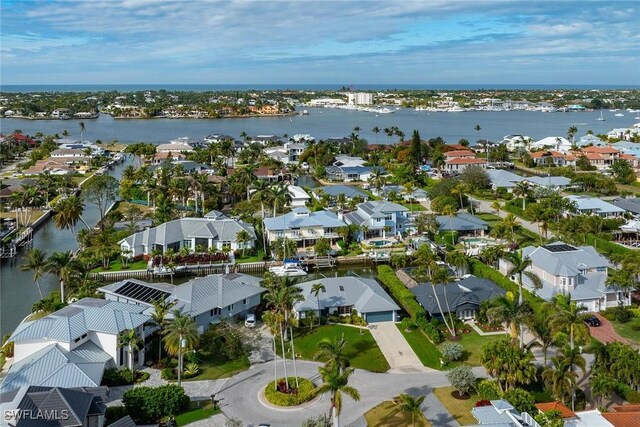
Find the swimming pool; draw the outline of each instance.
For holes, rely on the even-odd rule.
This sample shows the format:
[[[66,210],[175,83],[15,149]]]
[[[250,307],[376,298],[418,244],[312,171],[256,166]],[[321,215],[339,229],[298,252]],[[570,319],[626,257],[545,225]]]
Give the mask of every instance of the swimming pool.
[[[382,247],[382,246],[391,245],[392,243],[391,241],[385,240],[378,240],[374,241],[370,241],[369,243],[370,245]]]

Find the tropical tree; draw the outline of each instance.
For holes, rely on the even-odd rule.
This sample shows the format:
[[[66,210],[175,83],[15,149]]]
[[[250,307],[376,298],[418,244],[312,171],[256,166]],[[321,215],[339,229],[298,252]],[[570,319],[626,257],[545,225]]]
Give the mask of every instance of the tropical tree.
[[[586,308],[571,300],[570,294],[559,294],[554,297],[552,304],[555,311],[551,316],[549,320],[552,327],[556,333],[561,332],[566,333],[569,338],[570,349],[574,349],[576,341],[581,342],[587,342],[590,336],[590,331],[584,321]]]
[[[33,270],[34,274],[34,280],[38,289],[40,300],[44,298],[40,282],[40,278],[44,275],[48,274],[48,266],[46,258],[46,253],[38,248],[33,248],[28,252],[24,263],[19,266],[22,271],[28,271]]]
[[[544,310],[531,317],[528,323],[528,330],[534,335],[535,341],[529,345],[535,347],[539,347],[543,351],[544,363],[545,367],[547,364],[548,349],[555,343],[554,331],[549,321],[549,314],[548,310]]]
[[[199,337],[197,327],[194,321],[190,316],[184,315],[178,310],[173,310],[172,313],[173,318],[166,326],[163,332],[164,334],[164,342],[165,348],[170,355],[175,356],[179,354],[181,342],[186,340],[186,350],[192,349],[197,345]]]
[[[446,287],[450,280],[448,270],[444,267],[437,266],[432,273],[431,280],[432,290],[446,326],[452,336],[456,337],[455,323],[452,315],[452,311],[449,305],[448,298],[448,292]],[[437,285],[444,286],[443,293],[445,297],[446,313],[442,310],[439,299],[436,287]],[[447,321],[447,313],[449,318],[450,322]]]
[[[412,422],[412,427],[415,427],[415,420],[416,416],[422,414],[422,410],[421,406],[424,401],[426,396],[415,397],[408,394],[402,394],[398,396],[399,403],[399,407],[400,411],[410,414]]]
[[[522,209],[525,210],[526,208],[526,199],[530,196],[532,191],[531,186],[528,182],[523,180],[516,183],[515,187],[513,188],[513,192],[514,196],[518,197],[522,197]]]
[[[505,257],[509,262],[511,266],[507,273],[508,278],[515,275],[518,276],[519,296],[518,302],[520,306],[524,302],[523,289],[523,276],[526,276],[531,282],[535,289],[540,289],[542,286],[542,281],[534,272],[526,270],[532,265],[532,260],[528,257],[522,257],[522,251],[515,251],[506,254]]]
[[[521,384],[528,384],[536,378],[536,366],[532,363],[534,358],[532,354],[529,350],[522,350],[508,339],[502,339],[487,344],[482,348],[481,357],[481,362],[489,374],[497,379],[501,392],[506,392],[516,387]]]
[[[319,282],[311,286],[311,294],[312,294],[316,297],[318,309],[318,315],[320,319],[320,317],[322,310],[322,308],[320,302],[319,294],[326,291],[326,290],[325,286],[321,283]]]
[[[118,337],[119,347],[124,347],[127,349],[128,357],[128,367],[132,372],[134,378],[135,378],[134,369],[134,365],[133,361],[134,357],[134,353],[140,349],[141,341],[137,334],[137,331],[134,329],[129,329],[122,332]]]
[[[104,216],[109,206],[117,199],[119,184],[118,180],[112,176],[108,175],[98,175],[93,177],[87,181],[83,188],[83,193],[89,201],[97,205],[100,214],[100,218],[99,222],[101,229],[104,229]]]
[[[84,122],[79,122],[79,126],[81,135],[81,139],[80,142],[84,142],[84,134],[86,130],[86,127]]]
[[[334,339],[324,338],[317,344],[318,350],[314,356],[314,360],[320,360],[325,361],[325,366],[330,367],[337,366],[339,371],[349,367],[351,362],[349,360],[345,355],[347,343],[343,333],[340,338],[336,337]]]
[[[513,343],[519,342],[519,348],[522,350],[524,346],[522,334],[523,330],[522,325],[528,321],[532,314],[530,306],[525,301],[521,304],[517,301],[512,293],[508,292],[505,296],[499,296],[494,301],[494,307],[487,310],[487,317],[492,322],[496,322],[507,323],[511,338]]]
[[[340,370],[338,365],[333,364],[330,366],[319,367],[319,371],[323,379],[323,383],[314,390],[314,394],[330,394],[330,412],[333,418],[333,427],[339,427],[339,417],[342,407],[342,395],[344,394],[356,401],[360,400],[360,395],[357,389],[348,385],[349,378],[354,372],[354,368],[347,368]]]
[[[236,234],[236,239],[238,243],[242,245],[242,257],[245,257],[246,248],[246,244],[250,241],[251,241],[251,237],[249,233],[245,230],[243,229]]]
[[[469,264],[469,258],[463,251],[457,250],[455,251],[451,251],[446,254],[446,260],[451,266],[455,267],[456,271],[456,277],[460,278],[464,275]]]
[[[158,361],[162,360],[162,336],[164,332],[164,329],[168,322],[167,317],[170,311],[177,302],[178,301],[170,301],[159,299],[155,299],[151,301],[153,306],[153,311],[150,315],[151,319],[157,324],[159,328],[158,333],[159,342],[158,349]]]
[[[68,286],[73,278],[76,274],[78,266],[78,263],[74,260],[69,252],[55,252],[47,259],[47,271],[59,277],[61,302],[65,303],[66,299],[65,286]]]

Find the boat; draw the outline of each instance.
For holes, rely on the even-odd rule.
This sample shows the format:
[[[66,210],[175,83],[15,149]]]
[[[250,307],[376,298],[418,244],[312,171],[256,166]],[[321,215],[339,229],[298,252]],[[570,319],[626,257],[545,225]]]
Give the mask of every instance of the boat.
[[[300,266],[300,262],[297,260],[293,260],[285,259],[284,264],[280,266],[269,267],[269,271],[280,277],[293,277],[306,276],[307,272]]]
[[[616,117],[624,117],[624,114],[620,113],[615,114]]]
[[[599,118],[596,119],[599,121],[605,121],[605,118],[603,117],[602,110],[599,112],[601,113]]]

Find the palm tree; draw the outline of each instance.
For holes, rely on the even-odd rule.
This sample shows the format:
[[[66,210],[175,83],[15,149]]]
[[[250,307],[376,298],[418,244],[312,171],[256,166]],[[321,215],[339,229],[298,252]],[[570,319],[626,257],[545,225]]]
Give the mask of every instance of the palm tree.
[[[133,372],[134,368],[133,361],[134,352],[139,350],[140,346],[140,340],[135,329],[129,329],[122,332],[118,338],[119,342],[119,347],[126,347],[128,355],[128,368]],[[135,374],[133,376],[135,379]]]
[[[77,237],[74,232],[74,228],[79,220],[89,229],[91,229],[82,217],[84,210],[84,205],[81,198],[74,195],[60,200],[55,207],[56,214],[53,218],[53,221],[56,227],[61,229],[68,228],[73,234],[77,241]]]
[[[513,194],[517,197],[522,197],[522,209],[525,210],[526,206],[526,199],[530,196],[531,192],[531,187],[528,182],[523,180],[524,181],[517,182],[513,190]]]
[[[26,259],[24,263],[19,266],[22,271],[27,271],[34,270],[34,280],[37,286],[41,300],[44,298],[39,280],[43,275],[48,274],[48,267],[46,257],[46,253],[37,248],[29,250]]]
[[[544,362],[543,366],[547,366],[547,360],[548,350],[555,342],[554,331],[550,324],[547,311],[543,311],[542,314],[534,315],[528,325],[529,331],[534,335],[535,341],[530,345],[532,346],[541,348],[543,352]]]
[[[482,350],[481,361],[489,374],[498,379],[498,384],[501,391],[505,392],[516,387],[519,384],[527,384],[536,379],[536,367],[533,363],[533,354],[528,350],[522,350],[511,341],[506,339],[485,344]]]
[[[378,142],[378,135],[381,131],[381,130],[378,126],[374,126],[376,127],[372,128],[372,132],[374,132],[376,136],[376,145]]]
[[[319,324],[322,311],[322,307],[321,309],[319,294],[322,292],[325,292],[326,290],[325,286],[321,283],[315,283],[311,288],[311,293],[316,297],[318,309],[318,312]]]
[[[236,239],[238,243],[242,245],[242,257],[246,256],[245,255],[246,249],[246,245],[250,240],[251,242],[251,237],[249,233],[245,230],[243,229],[236,234]]]
[[[550,387],[555,398],[556,398],[564,402],[566,398],[571,395],[576,378],[576,374],[569,369],[569,367],[562,358],[555,356],[551,359],[552,364],[544,369],[542,377],[546,385]]]
[[[285,205],[291,201],[291,196],[287,189],[287,187],[283,185],[279,185],[271,187],[271,203],[273,203],[273,215],[275,218],[278,208],[284,209]]]
[[[600,404],[603,398],[609,398],[611,391],[614,390],[617,384],[615,380],[614,380],[605,373],[597,372],[592,372],[589,379],[589,384],[591,388],[592,397],[597,400],[598,404]]]
[[[167,324],[167,320],[166,318],[169,313],[171,309],[178,301],[170,301],[158,299],[159,300],[153,299],[152,303],[154,310],[150,316],[154,322],[158,325],[159,329],[158,333],[159,341],[158,348],[159,346],[158,361],[162,360],[162,336],[164,332],[164,328]]]
[[[346,340],[344,338],[344,334],[339,338],[335,337],[333,340],[328,338],[329,337],[323,339],[317,344],[318,350],[314,356],[314,360],[325,360],[325,366],[330,367],[337,366],[339,371],[349,367],[350,365],[350,361],[345,355]]]
[[[502,220],[499,224],[503,226],[508,230],[509,230],[510,239],[513,243],[514,239],[514,230],[519,224],[517,220],[515,215],[511,213],[508,213]]]
[[[360,395],[357,389],[348,385],[349,378],[354,372],[354,368],[347,368],[341,371],[337,365],[319,367],[319,371],[322,377],[324,382],[314,390],[314,394],[331,394],[330,408],[330,412],[333,418],[333,427],[339,427],[339,417],[342,407],[342,393],[350,397],[355,401],[360,400]]]
[[[449,282],[449,274],[446,268],[442,267],[436,267],[432,272],[431,279],[432,291],[437,303],[445,325],[453,337],[456,337],[455,325],[449,305],[446,286]],[[443,292],[445,297],[445,302],[447,307],[447,311],[451,324],[447,320],[447,314],[442,309],[436,288],[437,285],[442,285],[444,288]]]
[[[454,251],[446,253],[446,261],[452,266],[456,268],[456,277],[459,278],[466,272],[466,269],[469,264],[469,257],[463,252],[459,250]]]
[[[412,426],[415,427],[415,419],[416,415],[422,414],[421,406],[424,401],[426,396],[414,397],[408,394],[402,394],[398,396],[399,400],[399,409],[403,412],[411,414]]]
[[[496,214],[500,214],[499,213],[501,210],[502,206],[499,201],[495,200],[491,205],[491,208],[495,210]]]
[[[532,264],[532,260],[528,257],[522,257],[522,251],[518,251],[507,253],[505,256],[512,266],[507,273],[507,277],[518,275],[519,295],[519,306],[524,302],[523,291],[523,275],[529,278],[534,288],[538,289],[542,287],[542,281],[536,274],[531,271],[526,271]]]
[[[495,306],[487,310],[487,317],[492,321],[507,323],[511,338],[513,342],[519,341],[519,348],[522,349],[524,348],[522,333],[522,325],[532,316],[532,311],[527,303],[518,304],[512,293],[509,292],[504,296],[497,297],[494,302]]]
[[[47,259],[47,271],[59,277],[61,300],[64,304],[66,302],[65,287],[70,284],[71,280],[75,275],[77,270],[78,264],[72,257],[69,252],[55,252]]]
[[[576,340],[582,342],[586,342],[590,335],[589,329],[584,322],[586,307],[582,306],[571,300],[570,294],[559,294],[554,298],[553,307],[557,310],[550,318],[552,328],[557,332],[563,332],[568,333],[570,348],[574,350]]]
[[[561,358],[563,364],[569,367],[570,372],[573,374],[574,380],[572,384],[571,394],[572,404],[572,410],[575,410],[575,380],[578,376],[575,371],[575,368],[578,367],[584,377],[586,370],[586,361],[582,355],[580,350],[576,349],[573,349],[569,347],[565,347],[557,352],[556,358],[557,357]]]
[[[165,348],[170,355],[175,356],[179,354],[180,350],[181,341],[186,340],[186,349],[190,349],[194,348],[198,341],[199,337],[197,327],[194,321],[190,316],[181,314],[179,310],[172,310],[173,319],[166,325],[164,332],[164,342]]]

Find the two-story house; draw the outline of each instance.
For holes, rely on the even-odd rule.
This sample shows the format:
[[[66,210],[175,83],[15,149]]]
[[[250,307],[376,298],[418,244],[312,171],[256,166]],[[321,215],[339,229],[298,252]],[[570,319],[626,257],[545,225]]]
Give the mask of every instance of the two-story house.
[[[0,385],[0,394],[26,385],[61,387],[94,387],[100,385],[105,368],[127,366],[129,356],[127,346],[120,346],[120,334],[127,330],[136,330],[139,337],[144,338],[144,324],[150,320],[149,316],[143,313],[145,307],[113,301],[91,298],[84,298],[40,319],[22,322],[15,330],[8,341],[14,341],[14,361]],[[144,347],[133,353],[133,365],[141,365],[144,360]]]
[[[332,243],[340,237],[338,230],[347,225],[332,212],[323,210],[323,211],[312,212],[308,209],[303,207],[297,207],[287,214],[271,218],[265,218],[264,224],[267,236],[269,242],[273,242],[280,238],[285,238],[291,240],[296,241],[299,247],[313,246],[319,238],[323,237],[329,239]]]
[[[576,247],[560,242],[557,242],[538,247],[530,246],[522,249],[522,257],[531,259],[532,264],[527,270],[535,274],[541,279],[543,287],[535,291],[538,295],[549,302],[558,293],[570,294],[572,299],[589,310],[595,312],[611,307],[616,307],[621,301],[629,304],[629,298],[625,296],[623,291],[617,287],[606,285],[608,268],[612,266],[608,260],[597,252],[593,246],[586,246]],[[501,259],[499,265],[500,270],[504,275],[509,271],[510,265],[508,261]],[[532,283],[527,276],[523,276],[523,283],[526,288],[533,291]]]
[[[486,169],[486,159],[477,159],[475,153],[469,150],[454,150],[444,153],[445,159],[445,170],[450,173],[460,173],[465,170],[467,166],[475,165]]]
[[[226,246],[234,250],[250,249],[254,247],[256,236],[253,226],[241,221],[209,213],[203,218],[188,217],[170,221],[134,234],[118,242],[123,255],[133,257],[150,254],[156,249],[164,252],[171,248],[177,253],[181,248],[186,247],[193,251],[198,247],[221,250]],[[237,235],[242,231],[246,231],[251,238],[246,242],[239,241]]]
[[[345,214],[344,218],[347,224],[354,224],[360,226],[359,237],[360,241],[372,236],[379,236],[386,237],[387,233],[391,235],[396,235],[412,231],[415,227],[413,220],[409,215],[409,209],[401,205],[386,201],[370,201],[358,204],[356,210]]]
[[[553,164],[559,167],[575,165],[576,160],[575,156],[569,153],[564,153],[557,151],[551,150],[547,151],[543,151],[530,152],[530,157],[535,164],[539,166],[545,166]]]
[[[589,146],[581,149],[581,153],[586,157],[590,164],[600,171],[609,169],[614,162],[620,158],[620,151],[610,146],[598,147],[600,146]]]

